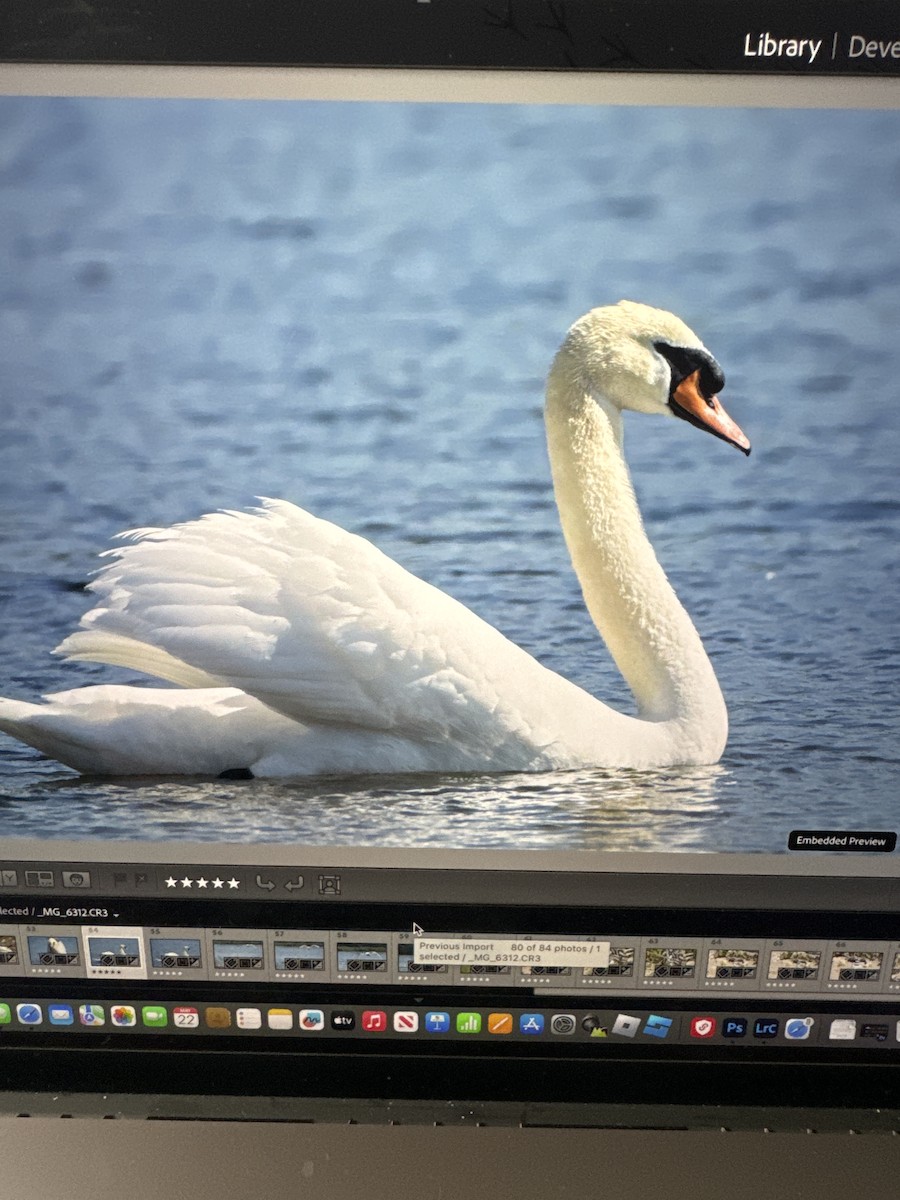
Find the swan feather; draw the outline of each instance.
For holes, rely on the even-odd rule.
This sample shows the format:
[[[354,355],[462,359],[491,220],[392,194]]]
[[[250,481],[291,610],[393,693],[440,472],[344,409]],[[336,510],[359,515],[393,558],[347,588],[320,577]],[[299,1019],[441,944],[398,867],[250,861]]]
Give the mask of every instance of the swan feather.
[[[83,630],[68,637],[55,651],[65,657],[117,663],[147,672],[182,686],[233,686],[292,721],[402,733],[406,737],[495,751],[511,740],[533,754],[553,738],[541,694],[559,678],[453,598],[407,571],[367,541],[282,500],[266,500],[249,512],[224,511],[175,526],[131,533],[89,585],[99,602],[82,620]],[[571,683],[566,686],[594,706],[600,703]],[[204,581],[199,569],[208,564],[217,573]]]

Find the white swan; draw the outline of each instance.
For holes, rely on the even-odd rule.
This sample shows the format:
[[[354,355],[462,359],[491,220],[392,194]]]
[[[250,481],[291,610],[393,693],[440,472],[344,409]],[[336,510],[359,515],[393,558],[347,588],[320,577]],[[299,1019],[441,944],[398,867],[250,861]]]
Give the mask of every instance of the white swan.
[[[549,373],[545,414],[551,467],[562,526],[588,610],[636,699],[639,716],[624,716],[543,666],[454,599],[408,573],[367,542],[284,501],[267,501],[256,511],[218,513],[166,529],[132,530],[91,585],[98,603],[56,651],[67,658],[123,665],[180,685],[179,689],[93,686],[47,696],[43,705],[0,699],[0,729],[84,773],[276,776],[389,772],[533,771],[594,765],[643,768],[717,762],[726,743],[727,713],[713,669],[644,532],[622,450],[622,409],[679,416],[749,453],[750,443],[717,402],[723,372],[695,335],[675,316],[630,301],[589,312],[571,327]]]

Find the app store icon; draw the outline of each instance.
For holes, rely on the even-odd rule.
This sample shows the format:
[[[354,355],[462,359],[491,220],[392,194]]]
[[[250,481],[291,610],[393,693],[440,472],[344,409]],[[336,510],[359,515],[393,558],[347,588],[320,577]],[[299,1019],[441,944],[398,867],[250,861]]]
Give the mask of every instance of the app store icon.
[[[519,1033],[532,1036],[540,1036],[544,1031],[545,1019],[543,1014],[537,1013],[524,1013],[519,1015]]]

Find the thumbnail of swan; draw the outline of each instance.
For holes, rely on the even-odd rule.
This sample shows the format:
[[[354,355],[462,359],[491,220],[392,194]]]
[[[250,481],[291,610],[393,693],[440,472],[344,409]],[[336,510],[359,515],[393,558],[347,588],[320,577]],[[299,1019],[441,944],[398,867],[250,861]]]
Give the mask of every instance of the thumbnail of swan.
[[[590,616],[634,696],[638,716],[624,715],[547,668],[459,602],[409,573],[365,540],[281,500],[266,500],[258,510],[214,513],[170,528],[146,528],[125,533],[91,584],[97,604],[55,651],[66,658],[120,665],[149,674],[178,687],[90,686],[46,696],[42,704],[0,699],[0,729],[85,774],[256,777],[390,773],[542,771],[594,766],[644,768],[717,762],[726,744],[727,714],[721,691],[699,636],[663,572],[645,533],[623,453],[623,410],[680,418],[750,454],[750,443],[717,399],[725,378],[715,359],[680,318],[642,304],[624,301],[588,312],[570,328],[552,364],[546,390],[545,423],[554,488],[562,529]]]

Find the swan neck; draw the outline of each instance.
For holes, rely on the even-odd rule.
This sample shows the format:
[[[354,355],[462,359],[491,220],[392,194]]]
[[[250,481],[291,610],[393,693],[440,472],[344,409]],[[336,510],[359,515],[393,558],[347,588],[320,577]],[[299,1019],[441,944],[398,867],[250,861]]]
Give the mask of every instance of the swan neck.
[[[590,386],[564,348],[553,365],[547,388],[546,418],[549,453],[562,528],[589,613],[636,700],[640,716],[651,721],[672,721],[695,727],[705,741],[713,737],[723,743],[728,721],[718,683],[696,630],[667,579],[645,533],[623,451],[623,420],[619,407]]]

